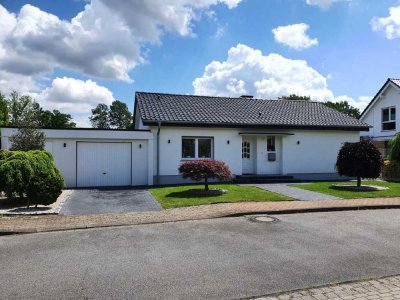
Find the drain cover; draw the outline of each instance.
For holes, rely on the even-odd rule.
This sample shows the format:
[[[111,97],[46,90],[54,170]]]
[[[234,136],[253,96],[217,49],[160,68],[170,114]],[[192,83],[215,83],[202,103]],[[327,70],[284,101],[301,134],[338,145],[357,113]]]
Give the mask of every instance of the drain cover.
[[[277,222],[278,220],[279,219],[266,215],[256,215],[258,216],[253,216],[247,217],[250,221],[257,222],[268,223]]]

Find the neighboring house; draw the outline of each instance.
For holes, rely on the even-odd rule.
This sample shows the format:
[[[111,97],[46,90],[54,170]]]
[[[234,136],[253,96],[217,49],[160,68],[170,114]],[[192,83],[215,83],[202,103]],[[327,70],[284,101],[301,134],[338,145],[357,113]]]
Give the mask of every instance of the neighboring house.
[[[388,142],[396,133],[400,132],[400,117],[396,115],[400,108],[400,79],[393,79],[389,78],[376,95],[371,101],[362,113],[360,117],[361,121],[372,125],[369,131],[361,132],[361,138],[371,140],[380,151],[385,158],[388,153]]]
[[[288,175],[298,179],[335,179],[339,178],[335,170],[335,164],[338,152],[344,142],[358,142],[361,131],[369,131],[369,125],[316,102],[241,98],[210,97],[148,93],[136,93],[134,114],[135,130],[91,130],[87,129],[57,130],[44,129],[47,139],[46,147],[53,155],[65,178],[68,187],[112,186],[170,184],[186,182],[178,173],[178,167],[184,161],[196,159],[213,159],[225,161],[235,175],[251,174],[260,175]],[[10,147],[9,138],[16,129],[3,127],[2,132],[2,148]]]

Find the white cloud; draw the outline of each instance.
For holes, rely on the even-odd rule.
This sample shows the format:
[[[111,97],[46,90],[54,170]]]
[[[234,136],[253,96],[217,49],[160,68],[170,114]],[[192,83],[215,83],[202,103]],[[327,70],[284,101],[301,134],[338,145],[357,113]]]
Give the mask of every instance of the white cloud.
[[[383,31],[385,34],[386,38],[391,40],[396,38],[400,38],[400,6],[396,7],[391,7],[389,10],[389,16],[380,18],[376,17],[372,18],[371,24],[373,31]]]
[[[332,4],[336,2],[347,1],[353,1],[351,0],[306,0],[306,3],[309,5],[317,6],[323,9],[328,9]]]
[[[18,14],[10,13],[0,4],[0,69],[5,72],[27,76],[36,76],[50,73],[57,67],[77,71],[93,76],[131,82],[129,72],[138,65],[144,63],[146,59],[142,52],[143,48],[150,44],[160,44],[162,35],[166,32],[174,33],[183,36],[193,36],[193,23],[201,17],[201,13],[207,10],[211,6],[221,3],[231,8],[236,7],[242,0],[118,0],[114,1],[100,0],[92,0],[83,10],[70,20],[62,20],[55,16],[29,4],[23,6]]]
[[[312,39],[305,33],[309,29],[309,25],[304,23],[298,23],[300,24],[295,24],[284,26],[280,26],[272,30],[274,37],[277,42],[285,45],[297,50],[305,49],[313,46],[318,45],[318,41],[316,38]]]
[[[228,52],[228,56],[226,61],[213,61],[205,67],[205,71],[203,75],[193,81],[194,93],[198,95],[225,96],[231,96],[236,97],[244,94],[248,95],[252,95],[258,98],[273,99],[283,96],[294,94],[305,96],[310,96],[313,101],[338,101],[347,100],[351,105],[363,109],[368,103],[371,97],[360,97],[357,101],[347,96],[343,96],[335,97],[334,93],[328,88],[327,78],[308,65],[306,61],[289,59],[277,54],[272,54],[264,55],[258,50],[254,49],[239,43],[236,47],[232,47]]]
[[[207,65],[203,76],[195,79],[193,83],[195,93],[198,94],[224,96],[239,96],[242,94],[250,94],[262,98],[269,98],[273,99],[284,95],[295,94],[310,96],[316,100],[331,100],[334,98],[333,94],[327,87],[327,79],[312,68],[303,60],[296,60],[288,59],[278,54],[263,55],[259,50],[254,49],[239,43],[236,47],[232,47],[228,52],[228,57],[226,61],[214,61]]]
[[[90,126],[88,118],[91,113],[91,109],[95,107],[98,103],[103,103],[110,105],[114,99],[112,92],[105,87],[99,85],[95,82],[91,80],[85,80],[87,81],[66,77],[54,78],[50,87],[46,88],[39,93],[30,93],[31,96],[37,100],[44,109],[52,110],[55,109],[71,114],[78,125],[86,127]]]

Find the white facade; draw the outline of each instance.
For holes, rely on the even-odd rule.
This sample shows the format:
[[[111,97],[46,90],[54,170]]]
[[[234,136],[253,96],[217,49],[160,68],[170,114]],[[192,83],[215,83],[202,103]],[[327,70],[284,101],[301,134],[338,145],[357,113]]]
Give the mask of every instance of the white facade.
[[[359,138],[359,131],[313,130],[256,130],[228,128],[218,128],[170,127],[161,125],[158,137],[158,127],[151,127],[151,131],[76,130],[44,130],[47,139],[46,149],[52,153],[55,161],[64,176],[67,187],[119,186],[132,185],[170,184],[184,182],[178,171],[180,164],[188,159],[182,158],[182,138],[207,138],[212,140],[212,159],[221,160],[227,164],[234,175],[252,174],[263,175],[291,175],[298,179],[334,179],[339,178],[334,168],[338,152],[344,142],[357,142]],[[6,149],[11,146],[9,138],[17,129],[1,128],[2,148]],[[248,143],[249,155],[243,155],[244,142]],[[273,140],[273,149],[266,145]],[[160,143],[158,149],[157,144],[158,138]]]
[[[159,168],[157,168],[157,127],[152,127],[154,146],[153,152],[154,164],[153,172],[157,183],[157,174],[160,178],[160,184],[177,183],[181,181],[178,170],[179,165],[186,160],[182,155],[182,137],[189,137],[198,138],[205,137],[213,139],[212,147],[213,159],[224,161],[230,168],[233,174],[240,175],[247,173],[262,175],[293,175],[297,178],[307,178],[312,179],[337,178],[335,167],[338,152],[344,142],[359,142],[359,131],[309,130],[257,130],[214,128],[198,128],[161,126],[159,138],[160,143],[159,152]],[[250,143],[250,158],[242,158],[242,144],[245,141]],[[275,151],[267,151],[267,141],[270,136],[275,138]],[[275,157],[274,161],[267,159],[272,152]]]
[[[371,125],[373,127],[368,131],[360,133],[362,137],[367,137],[372,140],[379,141],[387,141],[397,133],[400,132],[400,90],[398,86],[389,81],[385,85],[381,91],[372,101],[371,105],[366,110],[361,117],[360,120]],[[394,130],[384,130],[383,125],[383,109],[395,107],[396,112],[395,117],[395,121],[396,125]]]
[[[44,132],[46,136],[46,150],[52,153],[56,164],[64,176],[65,181],[67,188],[80,187],[105,186],[142,185],[153,185],[153,174],[149,170],[153,170],[153,161],[147,152],[153,150],[153,135],[147,131],[127,131],[105,130],[70,130],[66,129],[62,130],[45,129]],[[10,138],[17,130],[12,128],[1,128],[1,149],[7,149],[11,147]]]

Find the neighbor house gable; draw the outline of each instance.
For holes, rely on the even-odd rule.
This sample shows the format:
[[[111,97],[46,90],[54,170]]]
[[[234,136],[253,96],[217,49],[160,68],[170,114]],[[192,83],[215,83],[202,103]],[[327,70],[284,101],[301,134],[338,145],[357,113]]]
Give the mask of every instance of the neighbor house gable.
[[[384,97],[387,90],[391,88],[396,90],[400,92],[400,79],[396,79],[388,78],[384,85],[381,88],[378,92],[373,98],[361,114],[360,118],[359,119],[368,123],[366,119],[370,111],[372,111],[377,103]]]

